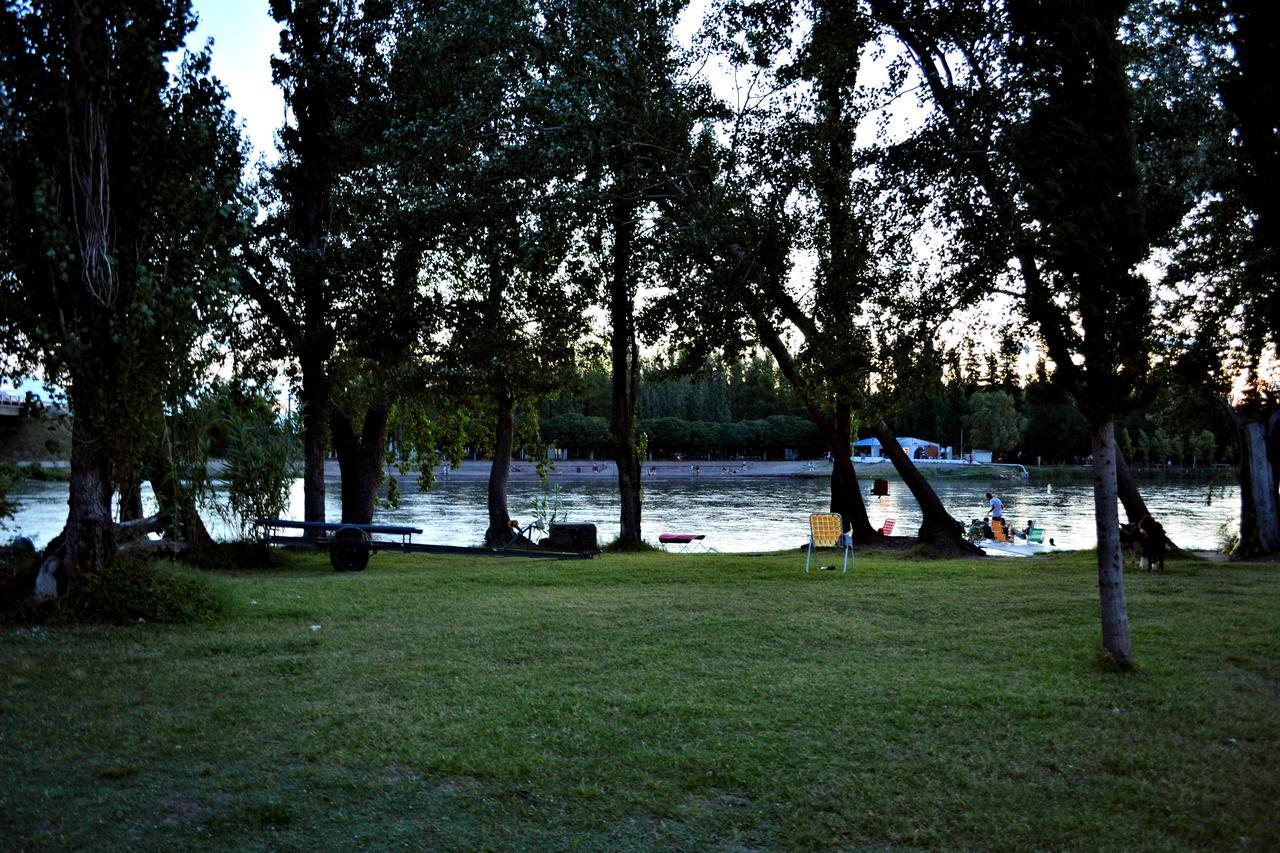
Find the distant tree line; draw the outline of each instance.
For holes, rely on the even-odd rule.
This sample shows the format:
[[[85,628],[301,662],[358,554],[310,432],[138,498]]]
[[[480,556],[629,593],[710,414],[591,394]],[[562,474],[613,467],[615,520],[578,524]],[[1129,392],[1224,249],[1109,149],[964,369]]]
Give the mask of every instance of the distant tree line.
[[[711,359],[696,376],[669,377],[658,364],[643,367],[638,388],[638,431],[647,436],[649,453],[656,458],[745,455],[754,458],[779,458],[786,449],[810,457],[825,455],[825,444],[771,363],[757,355],[729,365]],[[1071,400],[1054,387],[1042,370],[1021,385],[999,370],[979,374],[957,366],[928,392],[904,403],[889,422],[896,435],[923,438],[960,452],[960,446],[992,450],[1000,460],[1047,464],[1078,464],[1091,454],[1087,423]],[[1234,457],[1232,430],[1220,410],[1165,392],[1145,409],[1131,413],[1118,425],[1117,440],[1126,457],[1143,466],[1203,466]],[[539,405],[541,438],[572,456],[598,455],[608,449],[608,374],[603,366],[589,364],[574,374],[567,391]]]

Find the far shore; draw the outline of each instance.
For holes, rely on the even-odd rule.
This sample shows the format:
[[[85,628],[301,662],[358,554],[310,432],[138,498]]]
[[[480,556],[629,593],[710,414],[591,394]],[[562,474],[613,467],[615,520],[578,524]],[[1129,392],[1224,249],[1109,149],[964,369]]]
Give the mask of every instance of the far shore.
[[[723,480],[746,477],[776,477],[809,479],[830,478],[833,463],[823,460],[757,460],[735,461],[692,459],[688,460],[657,460],[644,463],[641,468],[641,480],[704,479]],[[975,477],[995,479],[1019,479],[1021,466],[1000,464],[918,463],[926,475],[944,477]],[[549,481],[566,480],[617,479],[616,464],[611,460],[572,459],[558,461],[546,471]],[[440,465],[435,468],[436,479],[488,479],[491,467],[491,460],[465,460],[459,467]],[[889,461],[874,462],[856,462],[855,469],[861,480],[897,476]],[[512,462],[510,475],[512,479],[538,479],[536,462]],[[326,462],[326,475],[336,478],[341,474],[335,459]],[[387,475],[401,477],[399,469],[392,465],[387,468]],[[416,469],[411,469],[402,476],[411,480],[418,476]]]
[[[824,460],[751,460],[730,462],[722,460],[693,459],[689,460],[658,460],[645,463],[641,470],[642,479],[730,479],[744,477],[825,478],[830,476],[833,464]],[[999,463],[915,460],[917,465],[928,478],[982,479],[994,481],[1024,479],[1021,472],[1025,470],[1033,480],[1091,479],[1092,467],[1080,465],[1041,466]],[[596,479],[616,480],[616,464],[611,460],[572,459],[556,461],[547,471],[548,480],[577,481]],[[1139,479],[1186,478],[1220,478],[1225,474],[1234,478],[1234,468],[1222,464],[1211,467],[1134,467],[1133,472]],[[437,465],[434,471],[437,479],[483,480],[489,477],[491,460],[468,460],[456,467]],[[855,468],[860,480],[898,477],[891,464],[886,459],[873,462],[856,461]],[[514,480],[537,480],[537,464],[531,461],[512,462],[510,477]],[[34,465],[54,469],[69,469],[67,459],[10,463],[22,466]],[[398,479],[415,480],[420,476],[416,467],[401,473],[396,465],[387,465],[386,474]],[[337,479],[341,473],[337,459],[326,459],[326,477]],[[210,463],[211,474],[221,470],[222,461],[214,458]]]
[[[732,477],[830,477],[831,464],[824,461],[748,461],[728,462],[716,460],[692,460],[684,461],[663,460],[645,463],[641,470],[642,479],[692,479],[696,476],[705,479],[726,479]],[[617,466],[612,460],[571,459],[557,461],[545,470],[549,480],[567,479],[580,480],[601,479],[616,480]],[[435,468],[436,479],[488,479],[492,460],[465,460],[459,467],[440,465]],[[537,463],[517,461],[511,464],[511,479],[538,479]],[[325,473],[336,478],[340,473],[336,460],[327,460]],[[400,471],[393,465],[388,467],[388,475],[400,477]],[[409,469],[404,476],[415,479],[418,475],[417,469]]]

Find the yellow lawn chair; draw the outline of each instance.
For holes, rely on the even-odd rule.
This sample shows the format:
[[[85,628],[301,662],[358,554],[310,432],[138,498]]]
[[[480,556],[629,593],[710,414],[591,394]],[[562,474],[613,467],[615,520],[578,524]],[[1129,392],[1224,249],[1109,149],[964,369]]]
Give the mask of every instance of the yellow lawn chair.
[[[835,513],[816,513],[809,516],[810,537],[805,571],[809,574],[811,557],[814,547],[836,547],[844,549],[844,560],[842,575],[847,573],[849,558],[852,547],[851,535],[844,534],[841,514]]]

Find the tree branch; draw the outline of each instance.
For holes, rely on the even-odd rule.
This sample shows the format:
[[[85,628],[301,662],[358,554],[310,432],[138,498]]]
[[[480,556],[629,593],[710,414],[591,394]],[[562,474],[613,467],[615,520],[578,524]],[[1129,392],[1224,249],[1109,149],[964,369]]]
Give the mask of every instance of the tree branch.
[[[301,345],[301,325],[288,312],[276,296],[250,271],[242,264],[237,264],[237,275],[242,291],[255,301],[270,320],[296,349]]]

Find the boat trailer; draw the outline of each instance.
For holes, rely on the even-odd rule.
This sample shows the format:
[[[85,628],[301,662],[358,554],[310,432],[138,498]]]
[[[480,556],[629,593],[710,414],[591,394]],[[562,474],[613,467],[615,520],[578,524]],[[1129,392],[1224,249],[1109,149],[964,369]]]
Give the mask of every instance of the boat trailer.
[[[412,537],[423,532],[421,528],[393,525],[312,522],[265,518],[258,518],[253,522],[259,544],[305,549],[322,549],[328,551],[331,565],[337,572],[358,572],[366,568],[371,553],[381,551],[497,557],[524,557],[562,560],[569,559],[592,559],[594,551],[570,552],[517,548],[513,546],[519,541],[515,536],[509,544],[501,548],[455,546],[413,542]],[[297,535],[290,535],[284,531],[302,531]],[[395,538],[373,538],[377,536]]]

